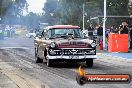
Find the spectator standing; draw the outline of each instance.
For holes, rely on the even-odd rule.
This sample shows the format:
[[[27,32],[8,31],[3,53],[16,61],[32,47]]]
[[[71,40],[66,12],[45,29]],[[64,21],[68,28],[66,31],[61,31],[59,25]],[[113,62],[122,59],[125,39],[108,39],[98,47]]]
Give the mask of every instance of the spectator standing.
[[[131,30],[129,30],[130,34],[130,49],[132,49],[132,27],[131,25],[129,29]]]
[[[112,26],[111,25],[110,31],[111,33],[115,33],[114,27]]]
[[[7,37],[10,37],[10,26],[8,24],[6,27],[7,35]]]
[[[88,35],[92,40],[93,38],[94,27],[93,27],[91,23],[90,26],[88,28]]]
[[[100,43],[100,41],[103,41],[103,27],[102,27],[99,25],[97,29],[98,42]]]
[[[119,34],[128,34],[129,30],[128,25],[126,22],[122,22],[122,24],[119,28],[119,32],[118,30]]]
[[[129,27],[128,29],[128,25],[127,22],[122,22],[122,24],[119,28],[119,34],[128,34],[128,38],[129,44],[128,46],[130,50],[131,47],[131,33]]]
[[[11,37],[14,37],[15,35],[15,27],[11,27],[10,33],[11,31]]]
[[[105,32],[106,36],[107,41],[108,40],[109,32],[110,34],[111,30],[112,29],[106,28]]]
[[[2,39],[3,41],[4,37],[5,25],[3,23],[0,28],[0,39]]]

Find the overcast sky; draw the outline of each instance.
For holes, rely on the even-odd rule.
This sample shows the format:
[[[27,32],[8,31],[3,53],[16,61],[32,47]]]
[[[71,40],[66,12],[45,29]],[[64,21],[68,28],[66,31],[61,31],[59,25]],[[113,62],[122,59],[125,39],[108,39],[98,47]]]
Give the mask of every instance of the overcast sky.
[[[44,2],[45,4],[46,0],[27,0],[28,4],[29,4],[28,9],[29,12],[40,13],[42,13],[42,9],[44,6]]]

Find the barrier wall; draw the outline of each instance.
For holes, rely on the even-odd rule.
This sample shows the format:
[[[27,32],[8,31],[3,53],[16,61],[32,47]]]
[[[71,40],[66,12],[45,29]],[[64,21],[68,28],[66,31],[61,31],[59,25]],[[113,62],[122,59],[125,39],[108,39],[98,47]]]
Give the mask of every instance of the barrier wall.
[[[128,34],[116,34],[110,33],[108,39],[108,51],[111,52],[128,52]]]

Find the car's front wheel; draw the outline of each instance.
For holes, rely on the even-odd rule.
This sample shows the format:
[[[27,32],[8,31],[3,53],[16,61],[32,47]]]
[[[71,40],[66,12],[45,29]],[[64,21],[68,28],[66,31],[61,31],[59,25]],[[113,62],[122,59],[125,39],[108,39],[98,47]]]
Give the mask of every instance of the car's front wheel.
[[[92,67],[93,65],[93,59],[87,59],[86,62],[86,66],[88,67]]]
[[[39,58],[38,53],[38,48],[36,46],[35,51],[35,62],[38,63],[42,63],[43,61],[43,59]]]

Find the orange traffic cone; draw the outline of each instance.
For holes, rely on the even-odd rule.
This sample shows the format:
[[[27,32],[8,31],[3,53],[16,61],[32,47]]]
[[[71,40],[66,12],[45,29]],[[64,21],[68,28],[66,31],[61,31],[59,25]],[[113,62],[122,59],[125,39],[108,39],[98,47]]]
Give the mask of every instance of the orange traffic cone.
[[[100,41],[100,50],[103,50],[103,43],[104,42]]]

